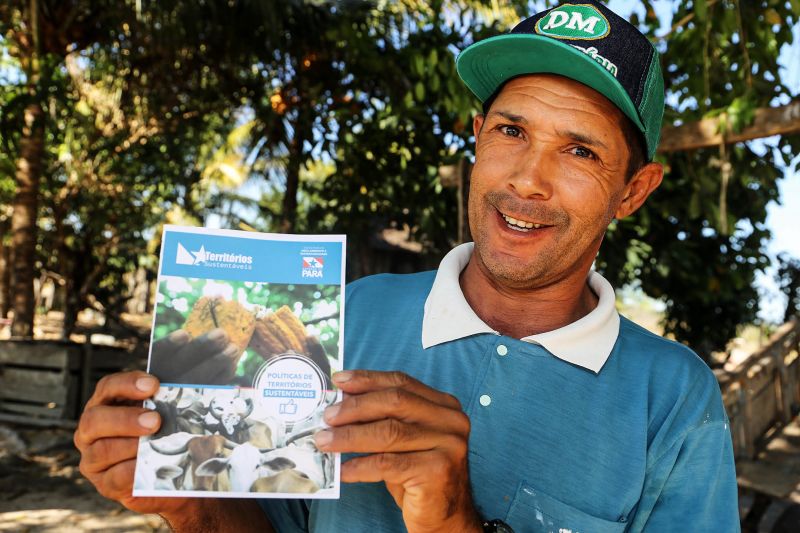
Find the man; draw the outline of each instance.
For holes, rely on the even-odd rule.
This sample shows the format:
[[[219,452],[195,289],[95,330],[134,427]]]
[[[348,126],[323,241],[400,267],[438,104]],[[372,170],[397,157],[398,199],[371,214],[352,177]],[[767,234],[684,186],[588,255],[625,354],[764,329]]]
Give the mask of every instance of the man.
[[[459,75],[486,105],[474,122],[476,148],[469,203],[470,226],[476,243],[457,247],[445,257],[438,271],[404,276],[372,276],[348,286],[345,361],[351,369],[332,378],[347,396],[325,414],[331,428],[315,435],[318,448],[344,453],[342,498],[337,501],[261,500],[263,515],[252,501],[130,498],[130,489],[137,436],[154,432],[159,420],[140,408],[113,404],[144,399],[156,389],[156,380],[138,372],[105,379],[88,405],[74,440],[83,453],[81,471],[105,494],[140,512],[160,512],[177,530],[268,530],[265,515],[278,531],[591,531],[738,531],[736,486],[729,430],[718,387],[711,371],[687,348],[652,335],[615,313],[613,288],[590,268],[609,222],[635,212],[662,180],[662,166],[651,161],[657,146],[663,110],[663,83],[656,51],[637,30],[596,1],[564,4],[523,21],[509,34],[478,42],[458,56]]]

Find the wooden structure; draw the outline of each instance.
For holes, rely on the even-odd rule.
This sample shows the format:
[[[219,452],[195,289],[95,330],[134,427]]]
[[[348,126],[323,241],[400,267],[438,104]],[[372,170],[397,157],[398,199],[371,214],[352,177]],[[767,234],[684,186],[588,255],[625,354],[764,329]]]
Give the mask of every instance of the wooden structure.
[[[718,371],[717,375],[722,392],[724,402],[731,424],[736,459],[754,459],[772,432],[791,422],[800,407],[800,358],[798,351],[800,340],[800,322],[796,319],[781,326],[770,338],[766,346],[752,354],[731,372]]]
[[[731,372],[718,371],[717,375],[730,422],[735,456],[737,460],[737,476],[740,487],[776,498],[800,500],[800,425],[795,417],[800,409],[800,320],[795,319],[780,327],[771,337],[767,345],[751,355]]]
[[[0,421],[19,422],[32,425],[51,426],[74,426],[86,402],[92,393],[98,380],[104,375],[124,369],[142,368],[141,361],[125,349],[61,341],[29,340],[11,340],[0,342]]]
[[[738,132],[731,132],[724,136],[720,133],[720,118],[710,118],[678,126],[665,126],[662,130],[661,141],[658,148],[658,152],[672,152],[712,147],[725,143],[729,144],[777,135],[800,134],[800,101],[796,100],[787,105],[774,108],[760,108],[756,110],[753,123]]]

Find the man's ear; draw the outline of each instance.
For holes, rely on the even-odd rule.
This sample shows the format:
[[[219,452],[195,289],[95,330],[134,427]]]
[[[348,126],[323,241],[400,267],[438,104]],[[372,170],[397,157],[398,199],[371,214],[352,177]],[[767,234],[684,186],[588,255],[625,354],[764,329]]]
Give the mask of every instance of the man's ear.
[[[473,120],[473,133],[474,135],[476,148],[477,148],[479,136],[481,130],[485,119],[485,115],[481,114],[477,114]]]
[[[637,211],[649,196],[662,182],[664,170],[662,164],[658,163],[648,163],[636,172],[629,182],[625,186],[623,198],[615,213],[615,218],[619,219],[627,217]]]

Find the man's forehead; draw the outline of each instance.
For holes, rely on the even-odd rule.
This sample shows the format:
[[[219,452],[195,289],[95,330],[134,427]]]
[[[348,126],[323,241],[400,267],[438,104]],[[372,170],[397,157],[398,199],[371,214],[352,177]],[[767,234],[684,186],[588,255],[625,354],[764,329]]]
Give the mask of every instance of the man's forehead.
[[[551,94],[577,110],[587,107],[595,107],[617,123],[622,115],[622,111],[607,98],[597,91],[579,82],[566,77],[554,74],[526,74],[514,78],[505,83],[497,94],[496,100],[502,100],[510,95],[530,93],[534,91],[542,91]]]
[[[506,83],[498,94],[487,115],[489,121],[508,121],[515,124],[535,126],[537,129],[548,124],[557,135],[569,138],[595,148],[606,150],[621,150],[625,144],[623,129],[624,114],[612,102],[596,91],[574,80],[553,74],[531,74],[517,77]],[[556,110],[559,114],[550,116]]]

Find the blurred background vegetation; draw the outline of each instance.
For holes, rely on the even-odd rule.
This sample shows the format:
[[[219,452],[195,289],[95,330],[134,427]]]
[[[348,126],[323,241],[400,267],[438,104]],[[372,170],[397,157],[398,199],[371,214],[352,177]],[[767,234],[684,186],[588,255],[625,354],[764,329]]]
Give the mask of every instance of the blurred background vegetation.
[[[472,156],[471,120],[479,104],[456,77],[454,56],[473,41],[504,31],[549,2],[514,0],[362,1],[284,0],[5,0],[0,7],[0,319],[13,315],[12,334],[31,337],[44,281],[53,280],[58,289],[48,306],[64,313],[63,337],[74,334],[79,310],[100,310],[109,322],[119,322],[138,286],[154,282],[162,223],[202,225],[284,232],[340,232],[349,235],[349,279],[380,271],[408,271],[434,267],[445,252],[467,236],[459,207],[465,187],[454,187],[452,175]],[[664,304],[664,329],[705,356],[723,347],[742,325],[756,322],[759,298],[753,279],[770,263],[764,247],[771,234],[765,224],[767,204],[778,199],[778,182],[800,147],[797,134],[770,138],[758,147],[749,142],[658,155],[668,170],[663,185],[639,213],[612,226],[596,266],[617,286],[633,284]],[[715,116],[726,131],[736,131],[750,124],[757,108],[785,104],[797,97],[782,81],[778,58],[800,16],[799,0],[700,0],[671,2],[672,29],[664,32],[651,0],[638,0],[630,20],[650,36],[661,53],[668,91],[666,123],[676,125]],[[786,256],[781,274],[789,299],[786,316],[798,312],[798,260]]]

